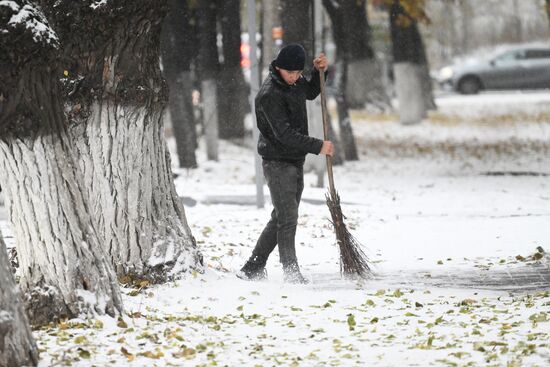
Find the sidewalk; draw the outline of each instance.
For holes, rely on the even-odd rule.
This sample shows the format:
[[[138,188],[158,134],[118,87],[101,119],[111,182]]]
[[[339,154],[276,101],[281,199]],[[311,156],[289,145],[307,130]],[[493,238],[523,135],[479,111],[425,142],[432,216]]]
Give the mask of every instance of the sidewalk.
[[[550,290],[550,261],[545,261],[521,267],[505,267],[502,269],[475,270],[459,268],[455,269],[415,272],[405,271],[377,274],[374,280],[386,283],[392,287],[398,288],[401,287],[413,289],[445,288],[458,289],[476,289],[483,290],[504,291],[516,294],[530,293]]]

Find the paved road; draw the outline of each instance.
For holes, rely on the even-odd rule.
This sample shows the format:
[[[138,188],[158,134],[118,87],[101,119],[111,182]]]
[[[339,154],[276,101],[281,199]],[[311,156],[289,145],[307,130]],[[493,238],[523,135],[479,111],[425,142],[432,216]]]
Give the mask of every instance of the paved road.
[[[464,288],[496,290],[516,292],[529,291],[550,290],[550,267],[547,261],[512,268],[481,270],[470,270],[468,269],[431,272],[427,271],[414,274],[400,273],[379,274],[376,279],[391,283],[395,283],[406,284],[411,287],[422,285],[424,287],[459,288]]]
[[[446,270],[423,270],[381,271],[375,274],[373,279],[369,280],[371,286],[375,286],[379,284],[381,288],[402,288],[419,289],[434,288],[473,289],[503,291],[515,293],[546,291],[550,290],[550,261],[548,257],[540,261],[508,267],[500,264],[493,269],[486,270],[474,268],[450,268]],[[330,289],[353,288],[354,284],[343,279],[336,274],[312,274],[313,285],[323,289]]]

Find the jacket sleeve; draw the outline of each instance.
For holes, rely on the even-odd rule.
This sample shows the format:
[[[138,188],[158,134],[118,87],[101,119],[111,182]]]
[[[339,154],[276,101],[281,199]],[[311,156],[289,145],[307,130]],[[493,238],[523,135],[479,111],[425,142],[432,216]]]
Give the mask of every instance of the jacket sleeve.
[[[309,100],[314,100],[320,93],[320,80],[319,71],[316,69],[314,67],[309,80],[306,80],[306,98]],[[325,71],[325,81],[328,76],[328,71]]]
[[[273,97],[268,100],[265,98],[259,101],[258,111],[268,123],[276,139],[285,146],[302,151],[305,153],[319,154],[323,144],[322,140],[302,134],[291,127],[288,118],[283,102],[279,98]]]

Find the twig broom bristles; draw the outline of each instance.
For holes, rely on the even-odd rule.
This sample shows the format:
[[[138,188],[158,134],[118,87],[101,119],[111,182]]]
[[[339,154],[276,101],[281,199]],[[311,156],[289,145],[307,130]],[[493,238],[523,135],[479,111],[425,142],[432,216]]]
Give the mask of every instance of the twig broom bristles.
[[[344,216],[341,209],[339,196],[335,189],[334,182],[332,164],[332,156],[326,155],[327,167],[327,171],[329,179],[329,191],[326,195],[326,199],[327,205],[331,214],[333,224],[340,253],[340,271],[343,276],[358,276],[362,278],[367,278],[373,274],[369,266],[369,260],[362,250],[360,244],[350,233],[347,229],[344,222]],[[328,124],[325,87],[325,77],[324,72],[320,71],[321,100],[324,134],[325,140],[329,140],[328,133]]]

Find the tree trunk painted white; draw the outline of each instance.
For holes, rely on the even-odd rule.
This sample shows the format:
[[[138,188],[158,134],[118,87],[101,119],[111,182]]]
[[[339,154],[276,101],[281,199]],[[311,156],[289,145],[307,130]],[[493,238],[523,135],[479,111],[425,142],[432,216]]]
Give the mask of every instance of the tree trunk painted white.
[[[247,99],[248,95],[248,87],[244,76],[242,67],[241,40],[241,23],[240,0],[223,0],[217,2],[218,10],[218,24],[221,29],[222,39],[222,52],[223,60],[220,71],[217,77],[217,93],[219,97],[217,101],[218,119],[218,134],[221,139],[243,139],[245,135],[244,119],[246,115],[250,110]]]
[[[394,63],[395,86],[399,107],[399,112],[400,122],[405,125],[419,124],[426,115],[425,101],[423,96],[420,66],[418,64],[407,62]]]
[[[425,110],[423,117],[427,117],[427,111],[433,111],[437,109],[433,92],[432,79],[430,75],[430,71],[427,63],[423,63],[419,65],[421,82],[422,84],[422,94],[424,98]]]
[[[347,95],[345,94],[347,78],[346,62],[342,60],[337,63],[336,67],[338,71],[335,76],[336,98],[338,117],[340,137],[345,160],[357,160],[359,159],[349,112],[349,106],[347,102]]]
[[[122,311],[121,297],[115,274],[94,228],[83,194],[83,186],[76,157],[67,130],[67,119],[63,111],[59,85],[59,50],[57,34],[53,32],[40,8],[25,0],[10,3],[2,8],[1,22],[11,19],[7,24],[0,24],[0,28],[10,28],[0,39],[0,50],[3,70],[0,74],[0,128],[0,184],[5,195],[6,204],[15,237],[21,277],[20,284],[28,317],[33,324],[45,324],[62,318],[104,314],[114,315]]]
[[[207,160],[218,160],[218,140],[219,136],[218,125],[218,118],[217,97],[218,93],[217,82],[219,78],[220,67],[219,54],[217,43],[217,19],[219,15],[219,2],[207,0],[196,0],[197,37],[198,43],[197,69],[198,75],[201,81],[201,97],[203,108],[202,114],[207,154]]]
[[[308,128],[310,136],[324,140],[324,134],[320,98],[319,96],[316,100],[307,102],[308,118]],[[324,155],[319,155],[307,154],[304,168],[306,172],[311,171],[315,172],[317,179],[317,187],[324,187],[324,178],[326,171],[326,159]]]
[[[197,166],[195,151],[197,147],[197,139],[191,91],[192,80],[191,73],[187,71],[175,73],[169,77],[165,71],[166,78],[168,79],[172,76],[172,80],[167,80],[170,88],[169,114],[170,118],[173,135],[176,141],[178,164],[179,167],[190,168],[196,168]]]
[[[219,149],[218,132],[218,123],[217,100],[217,85],[215,79],[206,79],[208,80],[203,80],[201,84],[203,105],[203,118],[207,155],[207,159],[217,161],[219,157],[218,154]]]
[[[343,165],[345,161],[343,149],[342,142],[339,136],[340,130],[340,126],[333,126],[332,118],[330,113],[327,114],[328,124],[328,136],[329,140],[333,143],[334,147],[334,153],[332,157],[332,164],[335,166]],[[325,169],[326,167],[326,159],[325,161]],[[329,101],[326,102],[329,103]]]
[[[192,269],[201,270],[202,259],[188,225],[183,207],[174,186],[169,155],[165,139],[161,105],[126,106],[109,101],[93,102],[89,119],[73,128],[73,139],[79,152],[93,217],[97,219],[97,227],[103,237],[104,243],[119,275],[134,274],[158,282]]]
[[[63,60],[72,67],[64,80],[64,101],[70,118],[72,139],[78,153],[79,163],[84,179],[85,196],[102,241],[119,275],[130,275],[158,282],[191,268],[202,269],[202,261],[186,220],[183,208],[174,186],[170,161],[164,136],[163,117],[168,97],[167,88],[160,69],[160,38],[162,21],[165,15],[166,1],[159,0],[107,1],[92,7],[86,2],[59,0],[46,8],[50,18],[54,20],[63,48]],[[89,37],[89,42],[82,42],[82,37]],[[81,20],[76,23],[72,21],[76,18]]]
[[[38,351],[21,302],[18,288],[13,278],[11,267],[1,233],[0,234],[0,366],[5,367],[36,366],[38,361]]]
[[[21,273],[20,286],[24,294],[27,311],[33,324],[44,324],[62,317],[75,317],[83,315],[104,314],[115,315],[122,307],[117,280],[105,252],[99,242],[81,192],[83,185],[75,173],[75,165],[66,132],[61,128],[54,132],[38,134],[35,138],[3,138],[0,142],[0,181],[6,196],[6,202],[16,241]]]
[[[378,62],[374,59],[356,59],[358,60],[349,61],[347,67],[346,95],[350,106],[355,106],[366,105],[367,108],[376,112],[388,112],[391,108],[391,102],[382,81],[382,69]]]
[[[168,12],[163,22],[161,37],[161,49],[163,73],[169,88],[169,105],[172,130],[177,149],[178,167],[189,168],[196,168],[197,164],[195,152],[197,145],[194,114],[192,102],[192,91],[193,87],[191,71],[190,70],[192,61],[195,56],[195,47],[192,35],[193,29],[191,23],[191,12],[188,1],[168,0]]]

